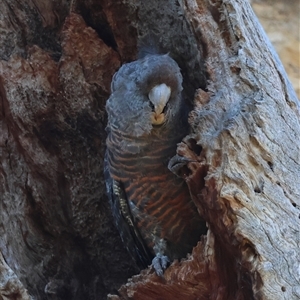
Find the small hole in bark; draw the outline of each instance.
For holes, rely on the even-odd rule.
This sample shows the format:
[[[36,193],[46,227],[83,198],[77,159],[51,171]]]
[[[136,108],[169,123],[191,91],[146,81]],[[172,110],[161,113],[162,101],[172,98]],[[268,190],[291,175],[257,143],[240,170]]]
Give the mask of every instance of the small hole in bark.
[[[189,147],[198,157],[201,154],[202,148],[200,145],[198,145],[196,141],[194,140],[196,139],[189,139],[188,142]]]
[[[293,202],[292,205],[295,207],[297,207],[296,203]]]
[[[281,289],[284,293],[286,290],[287,289],[283,286],[282,285]]]
[[[234,73],[238,75],[240,74],[241,68],[233,65],[234,66],[230,66],[231,71]]]
[[[273,171],[273,163],[269,161],[268,164],[271,170]]]
[[[260,188],[259,187],[255,187],[254,189],[255,193],[261,193],[262,192]]]

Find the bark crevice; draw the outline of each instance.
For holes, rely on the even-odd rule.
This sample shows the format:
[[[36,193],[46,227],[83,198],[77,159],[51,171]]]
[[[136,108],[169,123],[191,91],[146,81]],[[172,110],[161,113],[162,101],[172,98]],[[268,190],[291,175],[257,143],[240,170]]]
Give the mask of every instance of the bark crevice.
[[[296,299],[300,296],[298,272],[299,254],[300,182],[299,103],[278,58],[246,0],[206,1],[187,0],[183,1],[164,0],[159,2],[122,0],[115,1],[77,0],[71,10],[69,1],[59,0],[51,1],[33,0],[25,4],[14,1],[0,3],[1,38],[0,43],[0,176],[0,249],[6,261],[0,257],[0,298],[5,295],[9,299],[30,299],[24,285],[36,299],[105,299],[107,294],[119,290],[111,299],[273,299]],[[105,102],[109,95],[111,78],[122,63],[136,59],[138,43],[152,31],[157,35],[160,48],[169,53],[180,65],[184,79],[185,98],[194,105],[189,118],[191,132],[178,147],[172,168],[178,175],[185,178],[199,212],[207,222],[208,231],[188,257],[174,263],[166,270],[164,278],[157,277],[150,268],[141,272],[130,259],[115,228],[104,191],[103,170],[106,119]]]

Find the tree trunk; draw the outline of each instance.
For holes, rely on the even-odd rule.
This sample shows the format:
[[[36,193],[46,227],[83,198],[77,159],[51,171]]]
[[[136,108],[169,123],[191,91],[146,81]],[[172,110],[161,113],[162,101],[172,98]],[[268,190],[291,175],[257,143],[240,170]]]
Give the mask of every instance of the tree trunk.
[[[1,179],[0,186],[0,249],[5,260],[0,259],[0,299],[29,299],[17,276],[34,299],[105,299],[109,292],[112,299],[298,299],[300,295],[299,253],[300,241],[300,144],[299,103],[279,60],[246,0],[227,0],[145,1],[123,0],[54,1],[30,0],[23,4],[15,0],[3,0],[0,5],[1,36],[0,41],[0,130]],[[122,63],[136,59],[138,40],[151,31],[160,38],[160,48],[174,57],[182,69],[185,95],[192,103],[195,94],[194,108],[190,115],[191,133],[179,146],[174,163],[185,157],[189,161],[179,172],[186,180],[193,198],[209,229],[186,260],[176,261],[167,269],[163,278],[156,276],[150,268],[126,282],[127,278],[139,272],[124,248],[113,223],[104,191],[103,174],[103,156],[105,148],[105,102],[109,95],[109,87],[112,76]]]

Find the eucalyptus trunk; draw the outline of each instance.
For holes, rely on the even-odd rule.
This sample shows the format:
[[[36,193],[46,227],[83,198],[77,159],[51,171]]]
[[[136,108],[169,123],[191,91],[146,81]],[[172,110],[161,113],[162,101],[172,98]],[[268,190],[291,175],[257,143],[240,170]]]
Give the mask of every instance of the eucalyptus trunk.
[[[184,1],[88,0],[69,1],[63,0],[32,0],[22,3],[16,0],[3,0],[0,5],[0,199],[0,262],[0,299],[105,299],[109,292],[111,299],[250,299],[291,300],[300,298],[300,232],[300,113],[298,100],[278,57],[255,16],[247,0],[188,0]],[[178,63],[182,71],[185,96],[193,107],[189,120],[191,127],[190,134],[179,144],[176,156],[173,160],[179,175],[184,177],[200,214],[207,221],[208,234],[199,238],[199,242],[187,259],[176,261],[165,271],[164,278],[157,277],[151,268],[127,281],[133,275],[138,274],[139,270],[126,251],[114,226],[104,188],[103,167],[106,133],[105,101],[109,96],[111,79],[122,63],[136,59],[139,41],[152,32],[158,39],[159,47],[163,53],[169,53]]]

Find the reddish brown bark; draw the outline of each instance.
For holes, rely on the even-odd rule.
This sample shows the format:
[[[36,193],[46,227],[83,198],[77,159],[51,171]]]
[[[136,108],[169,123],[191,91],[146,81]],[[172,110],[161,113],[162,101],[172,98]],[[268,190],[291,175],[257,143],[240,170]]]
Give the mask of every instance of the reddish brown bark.
[[[297,238],[299,215],[299,149],[296,138],[299,131],[299,106],[279,60],[266,39],[247,1],[172,1],[93,1],[31,0],[23,4],[18,1],[4,0],[0,5],[1,30],[0,35],[0,159],[0,250],[5,260],[32,296],[38,299],[105,299],[108,293],[115,294],[112,299],[295,299],[300,295],[297,273],[299,247]],[[191,133],[178,147],[178,156],[187,158],[188,162],[177,171],[188,183],[192,197],[208,226],[208,235],[200,238],[198,245],[188,259],[173,263],[162,278],[158,277],[149,269],[134,277],[125,285],[128,278],[139,272],[127,253],[114,226],[104,191],[103,174],[103,156],[105,148],[106,113],[104,107],[110,92],[110,82],[113,74],[121,64],[136,59],[138,42],[151,31],[155,33],[162,52],[168,52],[180,65],[184,79],[185,98],[194,106],[190,117]],[[8,298],[15,299],[13,290]]]

